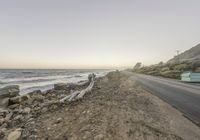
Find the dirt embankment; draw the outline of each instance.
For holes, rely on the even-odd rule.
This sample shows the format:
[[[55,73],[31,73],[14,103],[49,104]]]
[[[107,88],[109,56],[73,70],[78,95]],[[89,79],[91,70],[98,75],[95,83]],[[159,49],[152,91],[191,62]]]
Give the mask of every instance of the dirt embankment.
[[[87,95],[81,100],[61,105],[53,105],[47,109],[40,111],[38,115],[34,115],[21,125],[20,123],[14,127],[22,127],[22,133],[20,139],[29,139],[72,140],[115,140],[174,140],[196,140],[200,139],[200,129],[198,127],[182,116],[182,114],[156,97],[147,92],[127,77],[119,72],[110,72],[107,76],[97,79],[91,93]],[[51,94],[54,95],[56,91],[52,91]]]

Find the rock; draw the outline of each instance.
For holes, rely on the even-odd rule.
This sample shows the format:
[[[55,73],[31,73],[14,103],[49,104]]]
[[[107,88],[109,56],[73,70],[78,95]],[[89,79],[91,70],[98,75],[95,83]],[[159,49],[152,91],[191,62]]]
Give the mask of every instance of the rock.
[[[42,102],[43,101],[45,97],[42,95],[39,94],[31,96],[32,99],[37,101]]]
[[[33,113],[35,111],[36,112],[41,110],[41,108],[39,107],[34,107],[33,109]]]
[[[29,99],[28,96],[24,95],[23,96],[19,96],[11,98],[10,99],[9,105],[18,104]]]
[[[5,118],[5,121],[10,121],[11,117],[12,119],[13,113],[14,112],[11,112],[7,114]]]
[[[62,122],[62,118],[58,118],[56,121],[56,123],[58,123]]]
[[[18,128],[16,129],[10,133],[9,134],[7,139],[10,140],[18,140],[20,138],[22,129],[20,128]]]
[[[21,115],[17,115],[17,116],[12,119],[14,120],[23,120],[23,116]]]
[[[56,83],[58,84],[54,84],[54,89],[57,90],[68,90],[69,89],[68,84],[64,83]]]
[[[9,104],[9,98],[4,98],[0,99],[0,108],[7,108]]]
[[[100,134],[96,136],[95,135],[94,140],[103,140],[104,139],[104,135],[102,134]]]
[[[50,110],[54,110],[58,109],[58,105],[52,105],[47,108]]]
[[[42,109],[43,114],[44,113],[48,111],[48,109],[49,108],[45,107],[43,108]]]
[[[20,91],[19,88],[19,86],[17,85],[9,85],[11,86],[7,86],[5,87],[0,89],[0,98],[4,98],[9,97],[7,98],[18,96]]]
[[[23,111],[23,113],[28,114],[31,112],[31,108],[27,107],[25,107]]]
[[[1,128],[2,131],[5,132],[8,130],[5,128]]]
[[[5,130],[4,132],[1,128],[0,131],[0,138],[3,138],[5,135]]]
[[[30,124],[33,125],[35,124],[35,121],[31,121]]]
[[[6,121],[4,120],[6,119],[2,118],[0,120],[0,126]]]
[[[36,135],[32,135],[28,137],[31,139],[37,139],[39,137]]]
[[[86,114],[86,111],[83,111],[82,114]]]
[[[21,113],[19,114],[23,113],[23,109],[21,109],[20,105],[19,108],[16,108],[12,111],[15,113]]]
[[[3,123],[1,126],[1,128],[7,128],[8,126],[8,124],[7,123]]]
[[[42,91],[40,90],[37,90],[33,91],[29,93],[27,94],[31,96],[38,94],[42,94]]]
[[[15,110],[18,106],[19,108],[19,104],[12,104],[14,105],[9,105],[9,109]]]

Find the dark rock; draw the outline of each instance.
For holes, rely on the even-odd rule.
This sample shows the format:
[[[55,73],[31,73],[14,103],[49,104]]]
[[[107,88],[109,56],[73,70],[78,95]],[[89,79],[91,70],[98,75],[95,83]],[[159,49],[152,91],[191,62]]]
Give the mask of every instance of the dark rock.
[[[20,91],[19,88],[19,86],[17,85],[10,85],[12,86],[7,86],[3,88],[0,89],[0,98],[4,98],[9,97],[7,98],[18,96]]]
[[[58,118],[55,123],[59,123],[62,122],[62,118]]]
[[[45,107],[43,108],[42,109],[43,114],[44,113],[48,111],[48,109],[49,108]]]
[[[4,120],[6,119],[2,118],[0,120],[0,126],[6,121]]]
[[[29,93],[27,94],[31,96],[38,94],[42,94],[42,91],[40,90],[37,90],[33,91]]]
[[[9,105],[9,109],[15,110],[14,109],[20,106],[19,105],[19,104],[12,104],[14,105]]]
[[[0,108],[7,108],[9,104],[9,98],[4,98],[0,99]]]
[[[5,118],[5,121],[9,121],[12,117],[13,116],[13,112],[11,112],[7,114]]]
[[[0,130],[0,139],[4,137],[5,135],[5,131],[1,129]]]
[[[9,105],[18,104],[29,99],[28,96],[24,95],[23,96],[19,96],[11,98],[10,97]]]
[[[32,96],[31,95],[31,99],[41,102],[43,101],[45,97],[43,95],[39,94],[36,95],[36,94]]]
[[[23,120],[23,116],[21,115],[18,115],[12,119],[16,121],[17,120]]]
[[[7,128],[8,126],[8,124],[7,123],[3,123],[1,126],[1,128]]]
[[[56,83],[58,84],[54,84],[54,89],[57,90],[68,90],[69,88],[68,84],[64,83]]]

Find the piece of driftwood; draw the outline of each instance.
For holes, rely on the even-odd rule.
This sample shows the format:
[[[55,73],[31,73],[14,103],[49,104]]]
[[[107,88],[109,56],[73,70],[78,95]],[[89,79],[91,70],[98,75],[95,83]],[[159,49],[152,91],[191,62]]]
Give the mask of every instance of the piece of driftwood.
[[[68,102],[76,100],[83,98],[85,94],[91,91],[94,85],[95,79],[95,74],[90,74],[88,77],[88,82],[84,82],[86,83],[84,84],[89,83],[88,87],[87,87],[84,89],[80,91],[75,91],[73,92],[69,95],[68,95],[60,100],[60,102],[65,102],[66,100],[70,101]]]
[[[88,81],[85,81],[81,83],[75,85],[79,86],[83,86],[88,85],[86,88],[80,91],[79,90],[73,91],[72,91],[70,95],[68,95],[61,99],[56,101],[51,101],[43,103],[42,106],[43,107],[49,106],[55,104],[61,104],[65,102],[66,101],[70,102],[73,101],[83,98],[85,94],[91,92],[92,89],[94,85],[95,80],[95,76],[97,75],[94,74],[90,74],[88,77]]]

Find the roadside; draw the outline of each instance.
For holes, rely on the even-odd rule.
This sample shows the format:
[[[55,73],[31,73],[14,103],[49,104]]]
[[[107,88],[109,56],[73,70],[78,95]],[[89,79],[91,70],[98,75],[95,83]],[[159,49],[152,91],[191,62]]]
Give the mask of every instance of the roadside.
[[[20,139],[46,139],[53,140],[57,139],[60,140],[64,139],[73,140],[91,139],[98,140],[133,140],[131,139],[140,140],[183,140],[181,139],[190,140],[196,140],[200,139],[200,128],[184,117],[183,117],[181,113],[155,96],[142,89],[141,87],[127,76],[119,72],[110,72],[107,76],[97,79],[91,93],[86,95],[82,100],[62,105],[53,105],[47,108],[41,108],[39,102],[37,105],[41,110],[37,110],[34,106],[34,110],[30,111],[29,116],[31,113],[31,118],[25,119],[8,129],[12,130],[16,130],[16,127],[22,129],[22,133]],[[53,100],[58,93],[59,92],[55,90],[48,93],[52,95]]]
[[[159,78],[155,76],[146,75],[128,72],[124,72],[131,80],[135,81],[140,84],[143,88],[155,95],[169,104],[177,109],[182,112],[184,116],[185,116],[194,122],[195,124],[200,125],[200,87],[196,85],[193,84],[193,85],[180,82],[169,79],[163,78]]]

